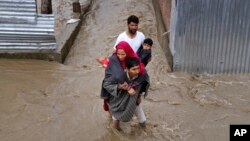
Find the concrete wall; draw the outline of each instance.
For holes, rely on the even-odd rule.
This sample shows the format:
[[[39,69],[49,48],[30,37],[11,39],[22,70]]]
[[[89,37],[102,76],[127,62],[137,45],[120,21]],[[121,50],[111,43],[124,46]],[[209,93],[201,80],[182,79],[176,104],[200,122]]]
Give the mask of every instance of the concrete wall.
[[[92,0],[79,0],[79,1],[81,5],[81,13],[74,13],[72,9],[73,9],[71,0],[54,0],[52,1],[53,11],[52,9],[53,14],[49,16],[51,16],[55,17],[55,25],[54,25],[57,49],[43,50],[23,50],[25,49],[19,50],[1,50],[0,54],[0,58],[5,58],[22,59],[20,58],[29,59],[35,59],[50,60],[54,60],[60,62],[64,62],[65,59],[78,33],[80,28],[86,12],[87,12],[91,5]],[[41,13],[41,0],[36,0],[37,4],[37,14]],[[68,20],[73,18],[80,19],[79,21],[71,24],[66,24],[67,20]]]
[[[171,0],[156,0],[159,7],[159,8],[163,22],[164,26],[166,31],[169,31],[170,24],[170,20],[171,6]]]

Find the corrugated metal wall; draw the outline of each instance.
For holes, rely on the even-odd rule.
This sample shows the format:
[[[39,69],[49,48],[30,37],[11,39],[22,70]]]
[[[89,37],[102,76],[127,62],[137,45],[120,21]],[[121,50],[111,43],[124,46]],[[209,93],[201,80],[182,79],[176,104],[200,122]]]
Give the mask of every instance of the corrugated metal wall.
[[[56,41],[54,33],[54,25],[55,19],[53,15],[49,15],[39,14],[36,13],[36,0],[1,0],[0,5],[0,53],[33,52],[42,52],[40,51],[51,52],[57,48]]]
[[[174,71],[181,71],[199,73],[208,73],[212,74],[221,73],[237,74],[238,73],[250,73],[250,0],[177,0],[173,0],[175,10],[172,14],[171,29],[171,42],[170,47],[172,50],[174,63]]]

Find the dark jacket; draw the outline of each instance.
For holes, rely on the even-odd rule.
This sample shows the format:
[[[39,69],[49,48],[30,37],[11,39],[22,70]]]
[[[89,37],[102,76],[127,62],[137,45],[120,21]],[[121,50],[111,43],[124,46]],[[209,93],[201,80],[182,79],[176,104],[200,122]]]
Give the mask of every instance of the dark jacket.
[[[112,55],[109,59],[110,59],[110,62],[108,66],[105,71],[105,77],[102,83],[101,95],[100,95],[102,99],[105,99],[109,97],[109,92],[103,88],[103,85],[104,81],[108,82],[111,84],[121,84],[125,82],[126,81],[126,77],[124,77],[125,71],[124,73],[124,69],[121,66],[119,61],[116,55]],[[139,85],[141,85],[141,87],[140,94],[144,92],[145,92],[144,97],[145,95],[146,97],[150,82],[149,81],[149,77],[146,71],[138,77],[133,83],[133,87],[135,87]]]
[[[144,50],[142,46],[138,49],[137,54],[141,60],[141,62],[144,64],[145,68],[151,58],[151,49],[147,50]]]

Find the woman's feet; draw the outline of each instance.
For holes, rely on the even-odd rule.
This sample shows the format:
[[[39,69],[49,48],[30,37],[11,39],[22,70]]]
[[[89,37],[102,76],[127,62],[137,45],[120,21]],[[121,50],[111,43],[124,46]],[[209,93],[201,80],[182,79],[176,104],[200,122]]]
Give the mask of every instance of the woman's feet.
[[[112,122],[110,126],[112,126],[110,127],[119,131],[123,131],[122,130],[120,127],[120,122],[117,120],[112,120]]]

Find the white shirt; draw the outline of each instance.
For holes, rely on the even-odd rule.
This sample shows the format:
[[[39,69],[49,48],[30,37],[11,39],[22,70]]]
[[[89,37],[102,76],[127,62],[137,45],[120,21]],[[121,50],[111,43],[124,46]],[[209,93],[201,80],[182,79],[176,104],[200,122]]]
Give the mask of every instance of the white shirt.
[[[145,38],[145,35],[141,32],[137,31],[136,34],[136,36],[135,37],[131,39],[126,33],[126,31],[120,34],[119,35],[116,41],[114,48],[115,49],[117,44],[122,41],[124,41],[128,42],[131,47],[135,53],[136,53],[138,49],[139,49],[143,42]]]

